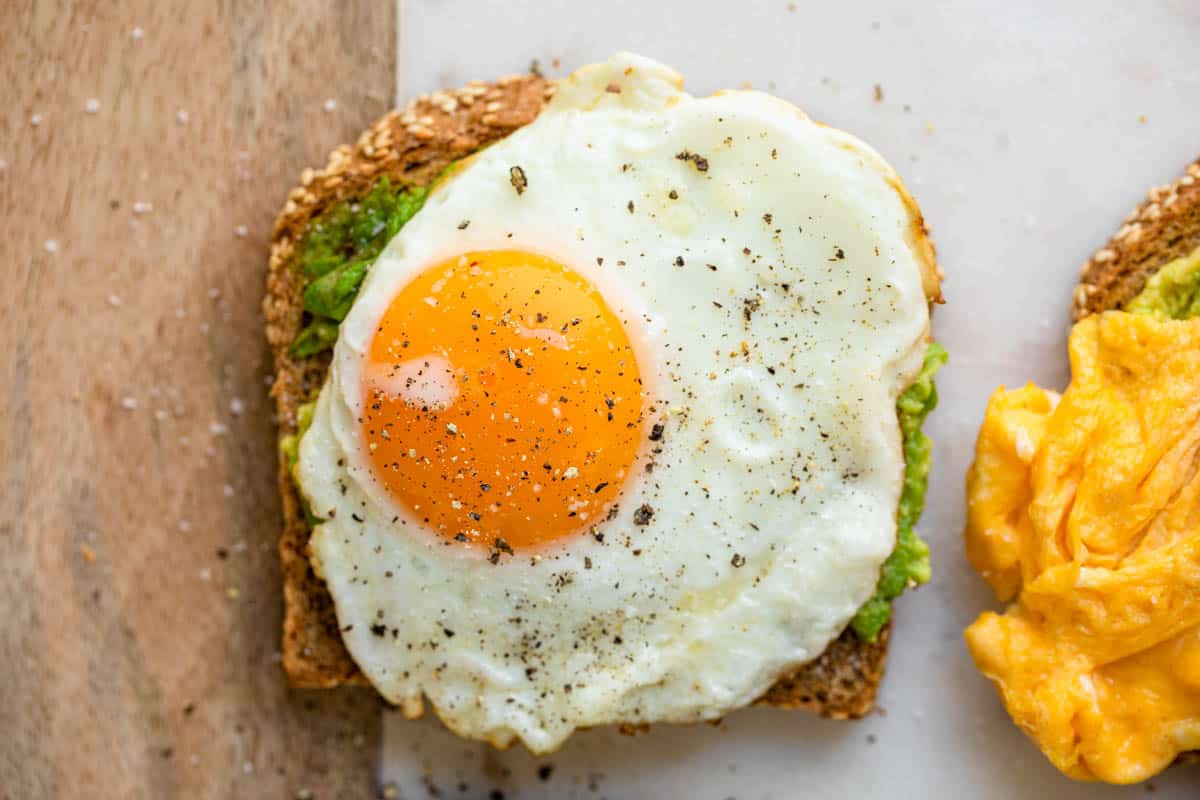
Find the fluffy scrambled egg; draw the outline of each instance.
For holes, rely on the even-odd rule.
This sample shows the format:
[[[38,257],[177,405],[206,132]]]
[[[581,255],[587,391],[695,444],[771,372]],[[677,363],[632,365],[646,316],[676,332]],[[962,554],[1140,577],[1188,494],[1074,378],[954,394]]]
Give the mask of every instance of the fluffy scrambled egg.
[[[1063,396],[1031,385],[1015,390],[998,389],[989,402],[968,480],[967,554],[971,562],[1009,606],[1004,614],[984,613],[966,631],[967,645],[979,669],[996,684],[1012,717],[1059,769],[1073,778],[1123,783],[1142,781],[1169,765],[1182,752],[1200,749],[1200,319],[1181,320],[1110,311],[1078,322],[1070,336],[1071,383]]]

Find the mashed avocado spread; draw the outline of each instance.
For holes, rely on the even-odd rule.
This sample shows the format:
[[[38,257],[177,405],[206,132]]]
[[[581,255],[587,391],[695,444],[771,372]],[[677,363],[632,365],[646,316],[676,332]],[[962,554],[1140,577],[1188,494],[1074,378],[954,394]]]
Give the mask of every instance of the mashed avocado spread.
[[[1149,279],[1141,292],[1124,306],[1124,310],[1138,315],[1150,315],[1166,319],[1188,319],[1200,315],[1200,248],[1188,255],[1175,260],[1163,266]]]
[[[310,319],[289,348],[293,358],[308,358],[332,347],[337,338],[339,322],[347,315],[368,270],[388,242],[422,207],[431,187],[394,189],[386,176],[363,199],[343,201],[324,211],[312,222],[301,243],[297,266],[305,282],[302,306]],[[897,515],[897,546],[883,565],[875,595],[859,610],[850,624],[861,640],[874,641],[891,616],[891,603],[905,588],[927,582],[930,577],[929,546],[916,535],[914,527],[923,510],[931,455],[931,443],[920,427],[937,402],[934,374],[947,359],[946,350],[936,343],[929,344],[922,369],[913,384],[898,399],[897,410],[903,438],[905,473]],[[280,439],[280,450],[293,477],[300,439],[310,426],[315,403],[309,402],[297,408],[297,432]],[[1188,303],[1200,310],[1200,271],[1190,275]],[[317,522],[307,507],[303,508],[310,527]],[[1181,292],[1173,282],[1167,291]]]
[[[429,191],[428,187],[395,190],[385,175],[366,196],[356,201],[345,200],[324,211],[312,222],[301,243],[298,266],[304,280],[303,307],[311,319],[291,344],[290,355],[299,358],[309,357],[332,347],[337,338],[338,324],[347,314],[367,272],[387,243],[422,208]]]
[[[914,527],[923,510],[931,461],[931,440],[922,430],[923,421],[938,403],[934,375],[947,360],[948,354],[941,345],[932,342],[927,350],[922,368],[915,381],[897,400],[897,410],[903,438],[905,469],[903,484],[897,515],[897,546],[883,565],[875,595],[860,609],[851,622],[852,627],[861,639],[873,641],[891,616],[891,600],[899,596],[906,587],[927,582],[931,574],[928,545],[915,534]]]

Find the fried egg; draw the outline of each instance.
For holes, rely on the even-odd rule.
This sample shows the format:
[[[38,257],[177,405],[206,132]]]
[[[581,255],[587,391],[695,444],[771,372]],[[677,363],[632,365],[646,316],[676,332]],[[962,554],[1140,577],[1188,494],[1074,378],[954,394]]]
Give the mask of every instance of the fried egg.
[[[339,333],[329,375],[300,448],[297,478],[319,523],[310,544],[314,564],[332,592],[346,645],[364,674],[385,698],[416,717],[426,702],[460,736],[549,753],[577,728],[608,724],[711,720],[756,700],[777,678],[819,655],[875,590],[881,564],[893,548],[904,461],[894,403],[921,365],[928,332],[927,283],[934,267],[915,209],[891,168],[868,146],[763,93],[740,91],[693,99],[672,70],[645,58],[623,54],[570,75],[537,120],[475,156],[437,189],[376,261]]]

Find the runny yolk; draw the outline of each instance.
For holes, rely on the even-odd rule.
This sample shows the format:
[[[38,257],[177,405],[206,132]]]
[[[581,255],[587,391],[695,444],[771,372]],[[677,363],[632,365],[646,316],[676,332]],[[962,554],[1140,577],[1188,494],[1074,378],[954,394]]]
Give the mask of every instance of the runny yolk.
[[[423,271],[390,301],[370,344],[362,381],[364,412],[361,429],[375,477],[392,497],[438,536],[487,548],[493,556],[519,548],[535,548],[587,528],[604,518],[633,469],[642,437],[644,394],[635,354],[624,327],[595,286],[567,266],[540,255],[518,251],[480,251],[455,257]]]

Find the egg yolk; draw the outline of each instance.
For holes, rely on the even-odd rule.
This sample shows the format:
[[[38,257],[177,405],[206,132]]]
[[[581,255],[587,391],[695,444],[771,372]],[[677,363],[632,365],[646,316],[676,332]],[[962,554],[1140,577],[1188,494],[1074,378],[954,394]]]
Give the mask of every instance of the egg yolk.
[[[364,412],[361,428],[375,479],[427,529],[448,540],[486,547],[494,560],[519,548],[535,548],[589,528],[606,516],[631,473],[641,445],[645,399],[635,353],[623,324],[594,285],[567,266],[541,255],[518,251],[480,251],[455,257],[423,271],[391,300],[370,342],[362,382]]]
[[[1168,320],[1110,311],[1078,322],[1070,336],[1072,383],[1062,396],[1032,386],[996,392],[989,403],[968,479],[967,554],[1002,600],[1014,600],[1004,614],[985,613],[966,630],[967,645],[979,669],[997,684],[1010,714],[1058,768],[1075,778],[1123,783],[1143,780],[1169,765],[1179,753],[1200,749],[1200,319]]]

